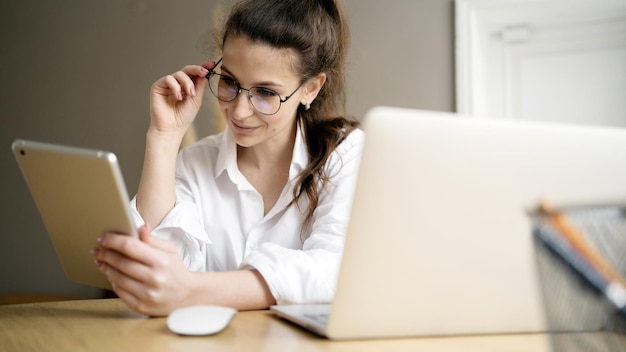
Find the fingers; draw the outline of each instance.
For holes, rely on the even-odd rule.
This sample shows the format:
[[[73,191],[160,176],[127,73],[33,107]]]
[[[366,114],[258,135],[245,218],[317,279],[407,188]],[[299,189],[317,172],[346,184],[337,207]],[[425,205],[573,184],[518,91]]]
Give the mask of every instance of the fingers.
[[[186,95],[195,97],[200,89],[204,90],[204,85],[207,75],[211,69],[215,68],[217,62],[213,61],[208,61],[198,65],[188,65],[172,75],[178,82],[180,88],[176,91],[181,93],[177,97],[180,101]]]
[[[144,224],[144,225],[138,228],[138,233],[140,240],[145,242],[147,240],[151,237],[151,232],[152,230],[148,224]]]
[[[108,265],[103,263],[99,263],[98,268],[107,278],[111,282],[113,290],[120,299],[132,309],[143,314],[152,314],[149,304],[152,304],[152,300],[150,300],[150,294],[148,294],[145,286],[141,283],[123,274],[123,273]]]
[[[162,301],[158,294],[155,290],[147,290],[143,287],[138,290],[128,290],[122,287],[117,287],[114,291],[117,295],[128,307],[137,312],[152,316],[167,316],[172,309],[171,306],[178,302],[172,302]]]
[[[178,71],[160,78],[152,85],[150,95],[150,103],[151,123],[150,128],[164,132],[173,132],[182,135],[189,127],[193,122],[202,104],[207,81],[206,76],[211,68],[215,67],[215,62],[206,62],[201,65],[189,65],[184,67]]]
[[[147,225],[143,225],[139,230],[139,236],[142,241],[147,244],[151,247],[160,250],[170,253],[178,253],[177,249],[172,245],[170,241],[165,240],[155,237],[151,235],[151,231]]]
[[[134,295],[130,292],[122,288],[114,286],[113,290],[120,299],[129,307],[137,312],[145,314],[145,312],[144,312],[137,307],[139,306],[141,301]]]
[[[216,67],[218,62],[222,61],[221,60],[217,62],[215,61],[208,61],[201,64],[201,66],[207,69],[207,74],[208,72],[208,71]],[[205,75],[206,77],[206,72]]]
[[[154,266],[154,262],[158,254],[153,251],[149,246],[135,238],[129,236],[116,234],[105,234],[98,239],[100,244],[92,253],[96,261],[106,264],[125,274],[141,279],[149,277],[150,267]]]
[[[161,303],[162,288],[167,286],[169,274],[167,270],[172,265],[168,265],[166,261],[162,263],[157,257],[155,262],[148,265],[130,258],[123,254],[105,247],[98,247],[92,251],[96,261],[97,268],[106,276],[108,281],[112,284],[113,289],[120,298],[124,295],[126,300],[133,303],[128,303],[130,307],[131,304],[139,305],[136,309],[138,311],[146,312],[146,309],[153,304]]]
[[[195,84],[192,78],[183,71],[178,71],[163,78],[163,82],[169,91],[169,95],[174,97],[176,100],[181,101],[183,100],[185,95],[188,95],[194,97],[196,96]]]
[[[108,264],[103,261],[97,261],[97,267],[107,278],[112,285],[113,291],[115,291],[118,296],[121,294],[120,291],[126,292],[127,295],[133,292],[140,292],[139,290],[142,286],[139,281],[135,280],[135,279],[124,274],[124,273],[113,266]],[[135,296],[135,300],[139,298]]]
[[[134,278],[142,282],[151,280],[152,278],[150,267],[144,263],[136,261],[118,252],[101,247],[98,247],[92,251],[92,253],[100,270],[104,272],[106,276],[109,269],[115,270],[114,271],[111,276],[118,277],[121,275]]]
[[[154,274],[154,269],[161,269],[170,266],[170,262],[176,258],[179,258],[178,249],[169,241],[157,238],[151,235],[149,227],[145,225],[139,229],[139,239],[122,234],[110,233],[103,234],[98,240],[100,246],[92,251],[94,258],[97,262],[106,264],[127,276],[131,277],[141,282],[154,282],[157,278]]]
[[[139,262],[147,266],[153,267],[163,265],[161,262],[167,258],[163,253],[172,254],[177,254],[178,252],[175,246],[168,241],[153,237],[150,233],[146,226],[139,229],[140,239],[121,234],[109,233],[103,234],[98,240],[101,251],[94,253],[103,256],[102,258],[96,257],[97,260],[105,260],[111,264],[113,264],[117,267],[121,267],[126,265],[126,260]],[[106,253],[109,256],[104,257]]]
[[[116,294],[130,307],[135,311],[145,314],[156,315],[167,314],[180,298],[185,296],[190,278],[190,274],[180,259],[177,249],[169,242],[152,236],[148,227],[144,226],[139,229],[139,239],[125,235],[112,233],[104,234],[99,240],[100,246],[92,251],[98,268],[107,278]]]
[[[165,76],[155,83],[155,86],[161,88],[162,94],[170,96],[179,101],[183,100],[185,96],[195,97],[199,87],[203,86],[206,79],[205,77],[209,71],[207,68],[199,65],[188,65],[181,70]]]

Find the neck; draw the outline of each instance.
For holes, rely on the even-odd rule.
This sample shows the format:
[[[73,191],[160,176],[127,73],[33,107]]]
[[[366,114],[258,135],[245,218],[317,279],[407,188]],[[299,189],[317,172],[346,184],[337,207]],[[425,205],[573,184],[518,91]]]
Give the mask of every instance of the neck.
[[[295,140],[296,127],[289,133],[289,137],[280,139],[267,141],[261,144],[250,147],[245,147],[237,146],[237,157],[239,165],[244,163],[250,167],[258,169],[263,169],[288,166],[292,159]]]

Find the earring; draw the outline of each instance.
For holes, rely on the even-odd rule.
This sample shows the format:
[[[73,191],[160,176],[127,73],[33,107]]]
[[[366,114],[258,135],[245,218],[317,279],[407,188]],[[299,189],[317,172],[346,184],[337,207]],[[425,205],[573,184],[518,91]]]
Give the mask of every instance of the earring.
[[[308,101],[305,105],[305,110],[309,110],[311,106],[311,103],[309,102]]]

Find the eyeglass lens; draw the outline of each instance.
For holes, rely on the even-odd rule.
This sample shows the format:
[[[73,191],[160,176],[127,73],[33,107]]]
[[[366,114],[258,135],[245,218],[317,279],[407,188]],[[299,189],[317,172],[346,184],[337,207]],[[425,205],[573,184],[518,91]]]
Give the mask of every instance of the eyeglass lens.
[[[280,109],[281,99],[277,93],[269,89],[260,87],[253,87],[249,89],[241,88],[236,81],[231,78],[213,72],[209,79],[209,86],[211,91],[219,100],[227,102],[234,101],[241,91],[246,91],[248,99],[253,107],[259,112],[263,114],[270,115],[274,114]]]

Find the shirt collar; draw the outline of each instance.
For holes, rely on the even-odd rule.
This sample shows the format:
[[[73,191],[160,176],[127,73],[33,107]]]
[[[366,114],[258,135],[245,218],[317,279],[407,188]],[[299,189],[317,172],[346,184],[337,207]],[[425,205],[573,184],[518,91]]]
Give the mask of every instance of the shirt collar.
[[[216,178],[221,175],[224,171],[228,171],[230,175],[233,175],[232,171],[237,168],[236,162],[236,158],[237,152],[236,143],[233,137],[229,127],[227,126],[224,131],[223,130],[218,154],[215,167],[215,176]]]
[[[238,169],[236,157],[237,153],[237,145],[228,126],[227,126],[223,133],[223,137],[220,144],[218,157],[216,161],[215,174],[216,178],[221,175],[224,171],[228,172],[232,179]],[[304,141],[304,133],[298,122],[297,127],[296,136],[292,158],[289,171],[289,178],[292,179],[298,176],[308,163],[309,159],[308,150]]]
[[[304,132],[301,128],[300,123],[298,123],[297,126],[296,136],[292,158],[289,173],[289,179],[292,179],[298,176],[307,165],[309,161],[308,149],[304,141]]]

